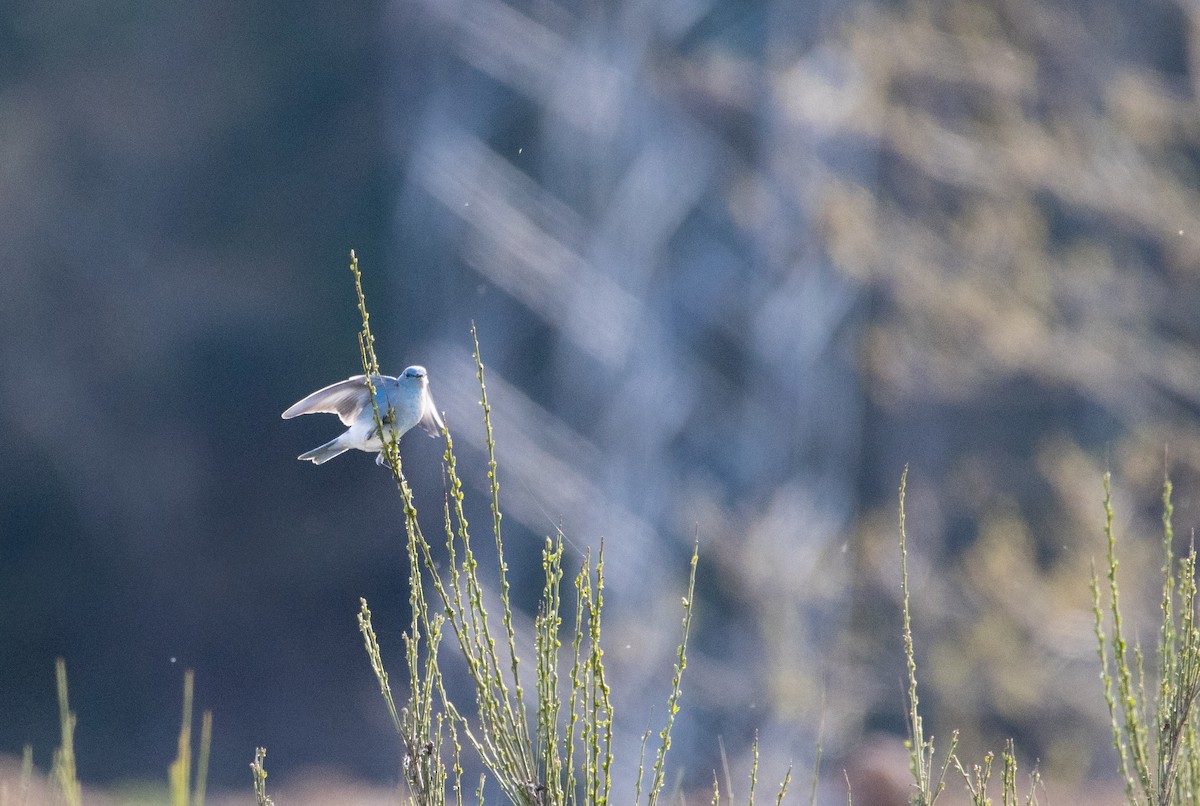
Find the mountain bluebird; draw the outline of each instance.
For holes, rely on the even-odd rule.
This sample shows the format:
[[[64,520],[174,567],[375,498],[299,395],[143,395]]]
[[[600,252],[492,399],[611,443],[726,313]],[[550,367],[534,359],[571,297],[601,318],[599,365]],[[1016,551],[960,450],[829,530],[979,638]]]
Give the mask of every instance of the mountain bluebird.
[[[314,392],[287,409],[281,416],[286,419],[309,413],[336,413],[348,430],[333,440],[298,456],[299,460],[309,460],[319,465],[352,448],[366,452],[377,452],[377,464],[384,464],[383,445],[375,420],[365,375],[357,375]],[[430,394],[426,370],[421,366],[409,366],[399,378],[389,376],[372,376],[375,389],[375,399],[381,419],[390,432],[389,439],[397,439],[418,424],[431,436],[437,437],[444,426]]]

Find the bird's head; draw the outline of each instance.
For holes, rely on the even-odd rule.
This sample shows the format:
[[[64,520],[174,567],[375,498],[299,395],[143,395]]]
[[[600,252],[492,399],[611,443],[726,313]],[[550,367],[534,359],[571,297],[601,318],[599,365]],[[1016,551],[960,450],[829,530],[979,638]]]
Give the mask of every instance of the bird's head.
[[[405,369],[402,376],[406,380],[411,381],[424,382],[428,376],[426,370],[423,366],[415,365]]]

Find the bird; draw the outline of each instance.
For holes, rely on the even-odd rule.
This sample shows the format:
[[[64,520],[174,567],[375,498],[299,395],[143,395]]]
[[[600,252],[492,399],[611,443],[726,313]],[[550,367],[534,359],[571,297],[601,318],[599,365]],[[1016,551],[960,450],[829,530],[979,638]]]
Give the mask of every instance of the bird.
[[[384,465],[383,442],[380,437],[365,375],[357,375],[313,392],[284,411],[281,418],[288,419],[309,413],[336,413],[348,430],[329,442],[300,455],[298,459],[320,465],[350,449],[377,453],[376,463]],[[422,366],[416,365],[407,367],[400,376],[372,375],[379,416],[390,433],[389,440],[395,440],[419,424],[432,438],[438,436],[445,426],[429,391],[427,370]]]

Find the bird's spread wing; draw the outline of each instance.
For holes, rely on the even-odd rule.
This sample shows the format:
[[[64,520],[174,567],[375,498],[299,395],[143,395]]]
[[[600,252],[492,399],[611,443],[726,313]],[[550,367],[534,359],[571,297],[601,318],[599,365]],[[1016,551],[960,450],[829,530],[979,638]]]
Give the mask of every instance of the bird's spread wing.
[[[336,413],[343,424],[350,426],[364,407],[370,404],[368,389],[364,375],[358,375],[331,385],[312,393],[283,412],[282,417],[286,419],[309,413]],[[381,379],[376,379],[377,386]]]
[[[425,390],[421,397],[421,405],[420,418],[418,422],[422,429],[432,437],[440,437],[444,425],[430,394]]]

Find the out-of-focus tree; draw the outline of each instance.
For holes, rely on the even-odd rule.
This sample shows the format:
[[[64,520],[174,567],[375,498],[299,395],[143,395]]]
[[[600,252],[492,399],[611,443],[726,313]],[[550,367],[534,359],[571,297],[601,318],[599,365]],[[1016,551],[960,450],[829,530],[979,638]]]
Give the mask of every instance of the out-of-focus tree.
[[[1197,123],[1189,6],[1115,3],[1089,10],[1058,2],[676,3],[570,7],[478,1],[399,5],[396,138],[407,179],[397,218],[399,238],[421,286],[438,288],[448,304],[477,292],[514,390],[513,456],[529,456],[513,498],[532,531],[561,515],[574,535],[607,537],[625,632],[634,635],[631,677],[663,664],[652,652],[670,621],[645,595],[647,574],[671,579],[669,546],[699,535],[710,570],[698,619],[705,632],[690,750],[702,778],[722,737],[736,748],[759,725],[767,752],[796,758],[810,752],[820,710],[829,711],[826,745],[852,761],[864,730],[901,731],[894,489],[903,463],[913,464],[918,623],[938,732],[962,728],[967,753],[1011,736],[1052,775],[1078,781],[1111,767],[1088,623],[1087,570],[1098,535],[1100,471],[1109,466],[1143,508],[1127,526],[1142,535],[1155,510],[1165,448],[1181,489],[1199,479],[1197,326]],[[439,281],[449,255],[458,268]]]
[[[477,321],[491,371],[504,498],[516,557],[559,523],[579,549],[606,540],[611,667],[624,748],[635,747],[649,710],[664,702],[690,541],[702,542],[696,641],[676,737],[686,785],[706,786],[722,742],[736,758],[760,728],[766,770],[812,755],[823,714],[827,758],[866,772],[903,723],[894,496],[901,467],[910,462],[909,512],[916,636],[933,733],[962,728],[966,754],[1009,736],[1055,780],[1091,778],[1112,767],[1088,623],[1086,571],[1098,544],[1100,472],[1111,467],[1122,495],[1129,596],[1157,565],[1151,539],[1164,463],[1177,481],[1177,534],[1188,535],[1200,470],[1199,407],[1197,9],[1184,2],[965,0],[557,3],[552,0],[414,0],[343,8],[203,1],[179,10],[22,3],[0,18],[0,507],[0,741],[51,745],[51,658],[65,652],[74,668],[82,776],[136,774],[150,748],[171,745],[170,713],[178,688],[171,657],[198,668],[198,699],[215,707],[214,783],[242,780],[245,748],[267,743],[279,775],[322,760],[385,779],[396,763],[351,621],[360,594],[378,603],[379,624],[403,624],[398,519],[385,481],[357,456],[314,470],[290,460],[322,433],[320,422],[280,426],[276,413],[313,388],[354,372],[356,319],[342,267],[348,247],[360,249],[385,363],[426,363],[471,477],[482,477],[467,331]],[[438,511],[437,446],[414,439],[403,446],[423,512]],[[86,753],[90,730],[132,737]],[[513,568],[519,604],[535,597]]]

